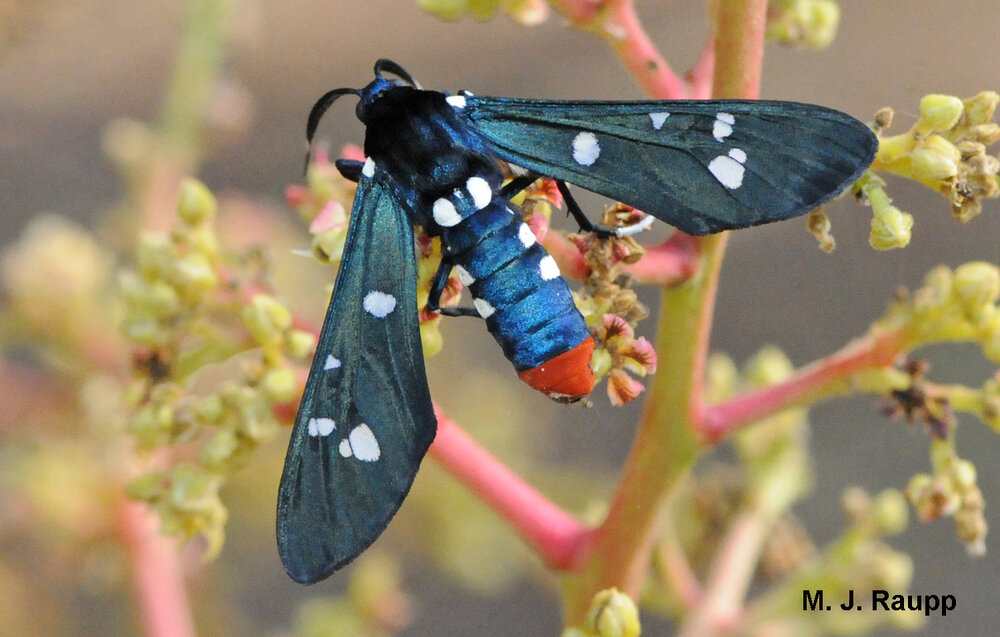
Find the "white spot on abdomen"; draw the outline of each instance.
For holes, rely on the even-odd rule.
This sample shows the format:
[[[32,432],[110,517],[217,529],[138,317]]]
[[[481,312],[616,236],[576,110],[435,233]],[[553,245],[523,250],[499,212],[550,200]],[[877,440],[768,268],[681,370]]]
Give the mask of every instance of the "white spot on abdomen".
[[[548,281],[556,278],[560,276],[560,271],[554,259],[551,255],[548,255],[539,261],[539,271],[542,279]]]
[[[473,303],[477,311],[484,320],[488,318],[497,311],[488,301],[478,298],[474,298]]]
[[[340,368],[342,364],[340,360],[329,354],[326,358],[324,366],[324,370],[330,370]]]
[[[742,149],[734,148],[729,151],[728,155],[720,155],[716,157],[709,163],[708,168],[714,177],[724,186],[729,189],[735,189],[741,187],[745,171],[743,164],[746,160],[746,154]]]
[[[581,132],[575,136],[572,143],[573,153],[573,159],[578,163],[585,166],[589,166],[594,164],[600,154],[600,148],[596,136],[590,132]]]
[[[659,112],[657,113],[650,113],[649,116],[651,119],[654,130],[661,130],[667,118],[669,117],[670,113],[666,112]]]
[[[380,291],[371,291],[363,298],[363,308],[370,314],[376,318],[384,318],[394,311],[396,304],[396,300],[394,296]]]
[[[376,438],[370,428],[365,424],[360,424],[351,431],[347,438],[342,439],[339,445],[338,449],[341,455],[346,458],[353,456],[360,461],[371,462],[378,460],[380,456],[380,448]]]
[[[453,203],[449,200],[445,198],[440,198],[435,201],[432,207],[432,214],[434,219],[437,224],[443,227],[453,227],[462,221],[461,217],[458,213]]]
[[[492,190],[487,181],[481,177],[475,176],[468,179],[466,183],[466,188],[473,199],[474,204],[477,210],[481,210],[487,206],[492,200]]]
[[[463,285],[468,286],[475,282],[475,278],[463,267],[460,265],[455,265],[454,269],[457,273]]]
[[[311,418],[308,422],[308,432],[311,437],[324,437],[330,435],[336,428],[334,420],[329,418]]]
[[[466,104],[466,97],[463,95],[454,95],[446,97],[446,101],[453,107],[457,109],[461,109],[465,108]]]
[[[370,178],[374,176],[375,170],[375,164],[371,157],[368,157],[365,162],[362,168],[361,173],[364,177]]]
[[[518,233],[519,239],[525,248],[528,248],[536,242],[536,237],[528,225],[521,222]]]

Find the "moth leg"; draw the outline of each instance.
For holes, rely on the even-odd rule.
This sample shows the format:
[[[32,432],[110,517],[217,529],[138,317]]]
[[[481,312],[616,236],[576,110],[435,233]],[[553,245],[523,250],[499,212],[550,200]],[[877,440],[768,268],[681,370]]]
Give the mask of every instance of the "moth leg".
[[[508,200],[515,196],[536,181],[541,176],[534,173],[529,174],[516,177],[499,190],[498,195],[503,198]]]
[[[606,239],[619,234],[619,229],[599,224],[593,224],[583,211],[571,193],[565,181],[561,180],[556,180],[557,187],[562,195],[567,208],[568,214],[572,215],[582,231],[595,233],[600,237]]]
[[[446,316],[480,316],[478,311],[473,307],[452,307],[440,308],[441,297],[447,285],[448,279],[453,268],[453,263],[443,258],[432,280],[426,305],[427,310],[439,313]]]
[[[357,160],[343,159],[337,159],[335,162],[335,166],[341,174],[345,178],[356,183],[359,182],[364,164],[365,163]]]

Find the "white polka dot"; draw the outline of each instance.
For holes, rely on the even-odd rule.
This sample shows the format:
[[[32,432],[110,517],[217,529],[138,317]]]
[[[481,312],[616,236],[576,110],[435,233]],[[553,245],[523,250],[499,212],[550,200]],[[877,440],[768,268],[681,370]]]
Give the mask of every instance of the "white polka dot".
[[[380,291],[371,291],[363,298],[363,307],[368,313],[377,318],[384,318],[394,311],[396,304],[396,300],[394,296]]]
[[[651,118],[652,124],[655,130],[661,130],[667,118],[669,117],[670,113],[666,112],[659,112],[657,113],[649,113],[649,117]]]
[[[483,299],[474,298],[473,303],[481,318],[486,319],[496,312],[495,308],[487,301]]]
[[[455,265],[454,268],[464,286],[468,286],[475,282],[475,278],[463,267],[460,265]]]
[[[365,424],[361,424],[353,429],[350,433],[348,439],[355,458],[365,462],[372,462],[378,460],[380,456],[380,447],[371,429]]]
[[[361,174],[366,177],[370,178],[374,176],[375,170],[375,164],[371,157],[366,159],[366,160],[362,168]]]
[[[733,132],[733,126],[735,122],[735,118],[732,114],[724,112],[720,112],[716,114],[716,119],[713,126],[713,136],[717,141],[721,141]]]
[[[518,235],[521,242],[526,249],[536,243],[536,237],[528,225],[524,223],[521,223],[519,229]]]
[[[468,179],[466,183],[466,188],[472,197],[477,210],[481,210],[487,206],[492,200],[493,193],[487,181],[481,177],[475,176]]]
[[[573,152],[573,159],[578,163],[585,166],[593,165],[599,156],[600,152],[600,148],[596,136],[590,132],[581,132],[575,136],[572,144]]]
[[[451,201],[445,198],[440,198],[434,202],[432,209],[433,218],[437,224],[443,227],[453,227],[462,221],[461,217],[458,213]]]
[[[728,156],[732,158],[741,164],[745,163],[747,157],[746,152],[739,148],[733,148],[728,152]]]
[[[554,259],[551,255],[548,255],[539,261],[539,269],[542,279],[548,281],[556,278],[560,276],[560,271]]]
[[[329,354],[326,358],[324,366],[324,370],[330,370],[340,368],[342,364],[340,360]]]
[[[739,188],[742,184],[745,169],[743,165],[735,159],[729,156],[719,155],[712,160],[708,165],[708,169],[719,182],[728,189],[734,189]]]
[[[313,418],[308,421],[308,432],[310,436],[315,437],[321,436],[324,437],[330,435],[336,428],[334,420],[329,418]]]
[[[465,108],[466,104],[466,97],[463,95],[454,95],[446,97],[446,101],[453,107],[457,109],[461,109]]]

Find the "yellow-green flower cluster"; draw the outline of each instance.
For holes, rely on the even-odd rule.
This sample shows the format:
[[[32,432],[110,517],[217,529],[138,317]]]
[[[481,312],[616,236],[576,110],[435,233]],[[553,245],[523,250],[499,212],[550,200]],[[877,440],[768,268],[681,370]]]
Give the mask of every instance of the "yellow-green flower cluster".
[[[965,100],[950,95],[930,94],[921,99],[918,121],[905,133],[881,138],[878,153],[871,169],[898,175],[915,180],[937,191],[949,201],[954,216],[964,223],[981,213],[983,199],[1000,197],[1000,159],[987,153],[987,147],[1000,139],[1000,125],[991,121],[1000,97],[996,92],[985,91]],[[890,201],[882,190],[884,183],[872,178],[862,189],[872,203],[876,218],[873,222],[872,246],[883,249],[907,244],[912,218],[890,206]],[[878,119],[880,129],[891,124],[891,111],[883,110]]]
[[[975,466],[969,461],[957,457],[952,440],[935,440],[931,448],[932,474],[921,473],[914,476],[909,483],[906,494],[922,521],[934,520],[942,516],[954,517],[958,538],[965,544],[970,555],[980,556],[985,553],[985,540],[987,526],[983,513],[985,502],[977,483]]]
[[[222,548],[224,537],[223,530],[228,514],[218,494],[223,480],[222,475],[209,473],[196,466],[184,463],[167,470],[156,470],[144,474],[127,485],[126,492],[129,497],[150,503],[156,511],[160,520],[160,532],[185,538],[196,536],[204,537],[207,543],[206,558],[210,559],[216,556]]]
[[[955,341],[969,341],[980,345],[985,356],[1000,363],[1000,313],[996,304],[1000,296],[1000,270],[995,265],[984,262],[970,262],[960,266],[953,271],[944,265],[934,268],[925,276],[924,286],[913,293],[897,300],[884,318],[875,324],[875,328],[880,330],[903,329],[907,350],[931,343]]]
[[[908,524],[905,497],[896,490],[886,490],[874,497],[858,488],[848,488],[842,496],[842,506],[850,523],[843,534],[773,593],[765,595],[750,612],[757,622],[768,623],[775,620],[785,625],[785,634],[864,634],[872,632],[883,623],[901,630],[916,630],[926,621],[922,611],[907,611],[888,613],[863,613],[839,610],[835,604],[832,612],[803,614],[791,610],[802,608],[803,590],[823,590],[825,600],[847,600],[849,591],[881,589],[904,595],[912,580],[913,566],[909,557],[892,549],[882,538],[902,532]]]
[[[170,460],[129,484],[130,496],[151,503],[163,521],[164,530],[188,537],[197,533],[208,538],[211,556],[221,547],[226,513],[217,493],[226,475],[240,466],[249,453],[278,432],[274,407],[294,400],[300,390],[299,380],[289,361],[307,359],[315,345],[315,335],[294,327],[292,313],[272,296],[257,291],[254,283],[241,283],[237,271],[227,273],[228,285],[222,286],[223,261],[215,231],[215,199],[205,186],[191,179],[181,185],[177,223],[169,235],[145,234],[138,240],[137,269],[120,275],[125,307],[121,330],[136,347],[133,356],[138,377],[128,394],[133,409],[127,425],[142,452],[181,444],[186,461],[170,466]],[[211,364],[230,367],[225,380],[213,387],[205,367]],[[190,449],[196,444],[197,455],[191,460]]]
[[[124,335],[131,341],[147,347],[175,349],[177,332],[174,328],[179,320],[192,319],[196,309],[219,285],[218,267],[219,252],[213,224],[216,205],[214,197],[199,181],[187,180],[182,184],[177,211],[181,222],[170,236],[145,232],[140,238],[136,253],[137,271],[123,272],[119,281],[126,304],[126,313],[121,326]]]
[[[767,25],[765,37],[785,45],[818,49],[826,48],[836,36],[840,18],[840,7],[834,0],[773,0],[768,3]]]

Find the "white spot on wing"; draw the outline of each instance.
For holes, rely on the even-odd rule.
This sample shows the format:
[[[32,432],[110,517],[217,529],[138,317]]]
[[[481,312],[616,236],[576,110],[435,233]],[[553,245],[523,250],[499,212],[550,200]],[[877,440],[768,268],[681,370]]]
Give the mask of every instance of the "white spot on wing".
[[[594,164],[599,156],[600,152],[600,148],[596,136],[590,132],[581,132],[575,136],[572,143],[573,153],[573,159],[578,163],[585,166],[589,166]]]
[[[324,370],[330,370],[340,368],[342,363],[339,359],[331,355],[327,355],[324,366]]]
[[[492,190],[486,180],[481,177],[475,176],[468,179],[466,183],[466,188],[472,197],[477,210],[481,210],[487,206],[492,200]]]
[[[352,456],[353,454],[348,437],[341,440],[338,448],[341,456],[347,458]]]
[[[670,113],[666,112],[658,112],[656,113],[650,113],[649,116],[651,119],[654,130],[661,130],[667,118],[669,117]]]
[[[551,255],[548,255],[539,261],[539,271],[542,279],[548,281],[556,278],[560,276],[560,271],[554,259]]]
[[[454,269],[457,273],[463,285],[468,286],[475,282],[475,279],[465,268],[460,265],[455,265]]]
[[[747,157],[746,152],[739,148],[733,148],[728,152],[728,156],[732,158],[741,164],[745,163]]]
[[[745,169],[741,162],[729,155],[719,155],[709,163],[708,168],[714,177],[724,186],[729,189],[734,189],[738,188],[742,185]]]
[[[370,178],[374,176],[375,170],[375,164],[371,157],[368,157],[365,162],[362,168],[361,173],[364,177]]]
[[[380,447],[371,429],[365,423],[353,428],[348,437],[349,444],[355,458],[361,461],[368,462],[372,462],[378,460],[380,456]]]
[[[310,436],[315,437],[323,436],[324,437],[330,435],[336,428],[334,420],[329,418],[311,418],[308,422],[308,432]]]
[[[713,136],[717,141],[721,141],[726,137],[732,134],[733,130],[733,126],[735,122],[735,118],[732,114],[725,112],[720,112],[716,114],[716,119],[713,126]]]
[[[440,198],[435,201],[432,207],[432,212],[435,222],[442,227],[451,227],[456,225],[463,220],[455,208],[454,204],[449,200],[445,198]]]
[[[463,95],[455,95],[446,97],[446,101],[453,107],[457,109],[465,108],[466,104],[466,97]]]
[[[395,297],[390,294],[375,290],[368,293],[363,300],[363,308],[370,314],[376,318],[384,318],[395,310],[396,302]]]
[[[487,301],[483,299],[474,298],[473,303],[481,318],[486,319],[496,312],[495,308]]]

